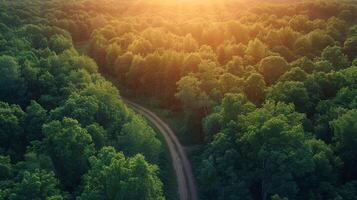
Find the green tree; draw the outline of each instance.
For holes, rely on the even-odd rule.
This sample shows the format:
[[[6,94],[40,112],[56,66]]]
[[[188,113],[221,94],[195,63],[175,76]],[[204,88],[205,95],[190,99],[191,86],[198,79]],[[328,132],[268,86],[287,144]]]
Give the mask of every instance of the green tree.
[[[202,155],[201,169],[199,179],[205,192],[205,198],[210,199],[270,199],[272,195],[276,194],[293,199],[306,199],[310,195],[322,196],[325,188],[330,188],[325,186],[333,186],[336,172],[333,170],[338,168],[338,159],[333,155],[333,151],[325,144],[321,141],[317,141],[311,138],[303,129],[302,123],[305,119],[304,115],[296,112],[293,105],[289,105],[282,103],[267,102],[262,108],[258,108],[247,113],[242,113],[233,121],[222,127],[221,131],[217,133],[209,143]]]
[[[292,81],[288,81],[284,82],[280,82],[273,86],[268,89],[267,95],[267,99],[273,100],[278,102],[279,101],[287,103],[294,103],[295,107],[296,107],[297,111],[304,112],[309,112],[311,108],[312,104],[310,101],[307,90],[302,82]]]
[[[244,91],[248,99],[255,104],[258,105],[262,104],[265,99],[265,92],[266,84],[264,80],[264,77],[259,74],[255,73],[252,73],[247,79],[244,85]]]
[[[344,45],[343,49],[346,54],[347,55],[348,55],[350,59],[353,59],[357,57],[357,34],[348,38],[347,39],[344,43]]]
[[[295,61],[291,63],[292,67],[292,69],[298,67],[305,71],[306,73],[311,74],[315,69],[315,65],[310,59],[306,57],[301,57],[303,58],[298,59]]]
[[[14,187],[11,191],[9,198],[11,200],[29,200],[27,199],[40,200],[51,199],[55,197],[61,199],[61,192],[59,188],[59,181],[55,178],[55,174],[52,172],[48,172],[44,170],[37,169],[33,171],[26,171],[22,174],[19,182],[15,183]]]
[[[118,149],[124,151],[127,155],[132,156],[138,153],[142,153],[151,161],[157,161],[159,153],[160,153],[161,145],[160,141],[156,137],[156,135],[153,129],[141,118],[137,116],[133,116],[132,120],[124,124],[122,129],[118,137]]]
[[[208,107],[212,105],[212,101],[209,98],[209,97],[204,90],[203,92],[200,87],[202,83],[201,83],[199,79],[191,75],[183,77],[178,83],[177,81],[177,88],[178,86],[177,92],[175,95],[182,103],[185,109],[190,110],[199,109],[203,109],[207,110]]]
[[[22,76],[21,75],[21,70],[15,58],[8,56],[3,55],[5,56],[0,56],[0,75],[1,73],[0,82],[0,99],[11,103],[23,103],[24,99],[24,95],[26,91],[26,85]]]
[[[8,156],[0,156],[0,181],[10,179],[12,175],[13,171],[13,167],[11,163],[10,157]]]
[[[305,81],[307,77],[307,73],[305,71],[298,67],[294,67],[288,71],[279,78],[279,82],[293,81],[297,81],[301,82]]]
[[[252,174],[251,181],[257,183],[261,188],[260,199],[268,199],[273,194],[277,194],[293,198],[298,194],[299,187],[298,180],[312,171],[314,166],[311,153],[305,148],[304,143],[306,136],[301,124],[304,116],[294,112],[294,107],[292,106],[280,103],[276,104],[272,103],[266,103],[262,109],[258,109],[244,117],[238,122],[243,124],[243,131],[237,141],[237,146],[241,148],[242,161],[253,162],[255,166],[243,165],[242,169],[247,173]]]
[[[222,101],[221,105],[221,109],[220,113],[223,118],[224,123],[229,123],[231,120],[236,121],[239,115],[241,115],[247,113],[255,109],[255,105],[247,101],[247,99],[244,95],[240,94],[226,94]]]
[[[350,181],[343,185],[338,189],[338,198],[336,199],[350,200],[354,200],[357,194],[357,181]]]
[[[356,174],[355,168],[357,161],[357,141],[356,137],[357,131],[357,123],[356,119],[357,115],[357,110],[351,110],[346,113],[340,116],[335,120],[331,121],[331,127],[332,125],[334,135],[333,140],[337,151],[344,163],[344,179],[353,179],[357,177],[357,172]]]
[[[121,153],[117,153],[113,147],[104,147],[97,155],[90,158],[90,169],[87,174],[84,175],[83,182],[83,191],[78,198],[79,200],[96,199],[106,199],[129,200],[164,200],[165,198],[162,191],[162,184],[157,175],[157,166],[147,163],[142,155],[136,155],[135,157],[127,158]]]
[[[322,59],[329,61],[332,65],[335,70],[338,70],[343,69],[349,66],[349,62],[347,56],[344,55],[341,48],[337,46],[333,46],[335,47],[328,47],[324,49],[321,55]]]
[[[54,51],[58,54],[62,53],[64,51],[73,47],[72,45],[72,41],[70,40],[66,37],[62,35],[58,35],[56,34],[51,37],[49,41],[49,45],[50,49]]]
[[[25,150],[26,146],[26,142],[24,138],[24,122],[26,115],[19,106],[15,105],[10,105],[1,101],[0,104],[0,148],[4,151],[11,155],[12,158],[16,160],[20,159]]]
[[[79,184],[81,176],[87,171],[88,167],[88,159],[94,152],[94,146],[92,143],[92,138],[88,133],[86,129],[82,128],[79,123],[75,120],[70,118],[64,118],[63,121],[53,121],[43,125],[44,143],[48,153],[51,158],[56,170],[56,174],[57,174],[61,181],[68,189],[72,190]]]
[[[279,78],[282,75],[287,71],[289,70],[289,65],[284,58],[277,56],[270,56],[265,58],[260,62],[259,69],[260,71],[264,77],[265,81],[268,85],[270,85],[276,82]]]
[[[35,101],[31,101],[30,105],[26,108],[26,114],[27,114],[25,119],[26,135],[27,141],[39,140],[43,138],[42,131],[42,126],[48,119],[48,115],[46,110],[39,104]]]
[[[256,39],[249,41],[249,42],[246,49],[245,53],[252,58],[253,65],[254,64],[258,62],[262,59],[269,55],[269,51],[266,45],[263,43],[258,39]]]
[[[103,147],[107,144],[108,144],[108,141],[107,136],[108,138],[107,132],[103,127],[96,123],[94,123],[92,124],[87,126],[86,129],[89,134],[90,134],[96,149],[97,150],[101,149]]]

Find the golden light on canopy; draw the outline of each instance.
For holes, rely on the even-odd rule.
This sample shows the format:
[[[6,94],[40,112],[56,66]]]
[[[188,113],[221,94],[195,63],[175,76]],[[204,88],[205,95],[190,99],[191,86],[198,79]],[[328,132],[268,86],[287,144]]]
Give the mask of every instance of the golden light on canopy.
[[[251,1],[247,0],[136,0],[132,1],[128,0],[126,1],[117,1],[120,2],[126,2],[121,5],[127,9],[123,9],[123,16],[133,16],[133,14],[138,15],[153,15],[158,14],[169,19],[183,19],[181,18],[190,19],[199,17],[212,19],[215,18],[221,20],[231,18],[241,13],[246,11],[249,4],[255,4]],[[234,9],[234,12],[231,11]]]

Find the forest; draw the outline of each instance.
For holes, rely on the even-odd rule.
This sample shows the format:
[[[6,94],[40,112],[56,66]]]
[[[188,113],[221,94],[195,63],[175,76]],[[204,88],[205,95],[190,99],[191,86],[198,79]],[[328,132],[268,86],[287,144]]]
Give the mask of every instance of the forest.
[[[179,195],[172,191],[171,168],[166,146],[157,129],[141,115],[135,112],[125,104],[124,97],[139,102],[146,102],[146,106],[159,109],[158,115],[167,119],[183,144],[196,150],[188,152],[201,200],[357,200],[357,1],[351,0],[123,0],[0,0],[0,200],[96,200],[176,200]]]

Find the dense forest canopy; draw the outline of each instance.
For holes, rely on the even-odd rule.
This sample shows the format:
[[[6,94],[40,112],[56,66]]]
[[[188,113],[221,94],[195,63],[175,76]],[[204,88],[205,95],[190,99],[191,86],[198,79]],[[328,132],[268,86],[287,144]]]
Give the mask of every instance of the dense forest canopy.
[[[221,1],[155,0],[146,1],[120,0],[80,0],[15,1],[1,0],[0,6],[0,199],[165,199],[159,167],[162,146],[154,131],[143,118],[135,114],[124,105],[116,88],[98,72],[118,81],[120,87],[130,91],[130,96],[157,100],[160,106],[179,116],[177,131],[203,147],[194,157],[194,166],[202,199],[215,200],[255,199],[270,200],[302,199],[321,200],[354,200],[357,195],[357,33],[357,5],[356,1],[318,0],[272,0],[268,1],[228,0]],[[80,54],[74,47],[84,43],[89,45],[85,52],[92,58]]]
[[[0,141],[0,199],[18,200],[23,199],[57,199],[164,199],[163,186],[157,165],[160,161],[162,148],[155,132],[142,117],[135,114],[124,105],[116,88],[98,73],[98,67],[94,60],[80,54],[74,49],[71,33],[57,26],[45,14],[64,2],[40,1],[0,1]]]

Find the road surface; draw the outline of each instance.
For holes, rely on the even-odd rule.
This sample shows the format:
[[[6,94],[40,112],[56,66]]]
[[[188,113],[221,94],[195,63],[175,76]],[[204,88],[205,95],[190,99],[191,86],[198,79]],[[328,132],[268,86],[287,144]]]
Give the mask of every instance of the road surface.
[[[198,195],[193,174],[191,165],[183,148],[176,136],[169,126],[163,121],[155,114],[149,110],[129,100],[123,98],[123,100],[128,106],[148,119],[160,132],[163,135],[169,149],[176,175],[177,179],[178,189],[180,200],[198,200]]]

